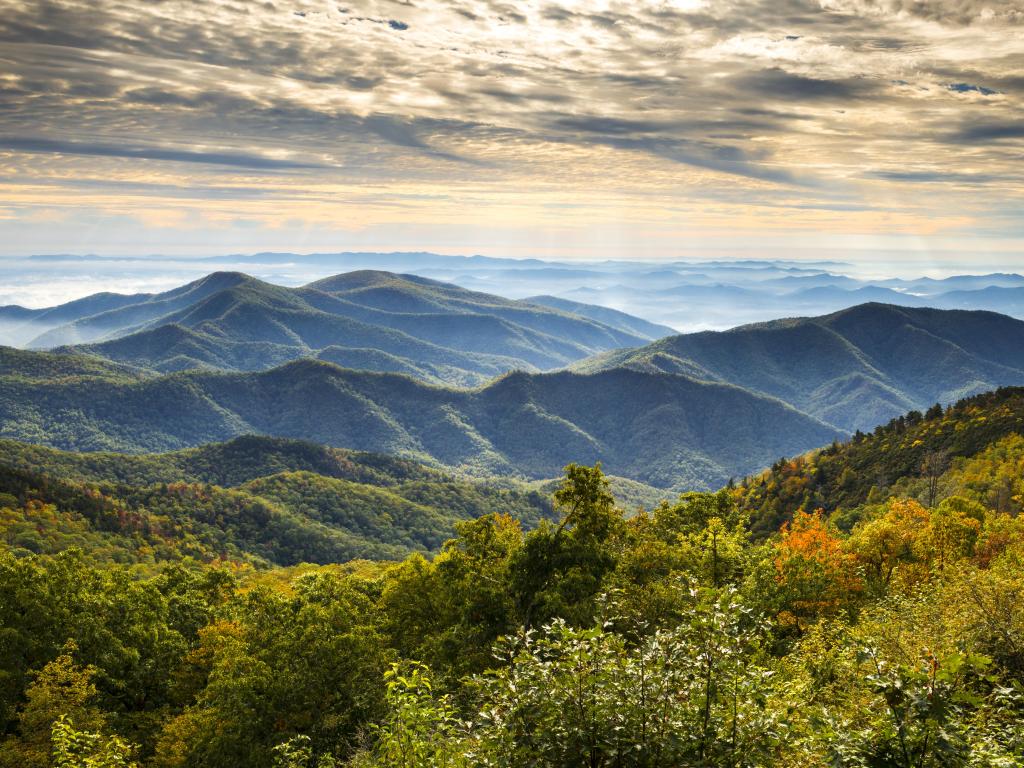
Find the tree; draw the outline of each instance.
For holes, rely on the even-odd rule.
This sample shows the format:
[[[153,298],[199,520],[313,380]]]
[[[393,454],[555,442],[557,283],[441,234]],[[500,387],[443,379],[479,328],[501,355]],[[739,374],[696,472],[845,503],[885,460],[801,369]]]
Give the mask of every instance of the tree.
[[[868,517],[854,528],[847,543],[847,548],[864,568],[868,586],[874,594],[881,594],[887,591],[898,568],[905,567],[928,560],[927,541],[929,533],[930,513],[916,501],[894,499],[884,507],[875,509]]]
[[[792,625],[801,634],[810,622],[822,616],[835,615],[851,604],[854,598],[862,589],[862,584],[854,566],[853,557],[845,551],[842,541],[830,530],[820,510],[812,514],[797,511],[791,523],[784,524],[779,538],[774,545],[773,562],[775,575],[776,613],[779,623]]]
[[[561,519],[556,527],[544,522],[527,536],[511,567],[511,581],[523,629],[527,631],[538,622],[561,616],[576,624],[588,624],[593,618],[593,599],[600,589],[604,576],[614,568],[617,559],[609,543],[623,528],[622,512],[617,509],[599,463],[594,468],[571,464],[566,467],[564,480],[553,496]]]
[[[940,571],[950,563],[973,555],[985,516],[984,507],[973,501],[959,497],[950,497],[942,502],[931,514],[929,528],[929,553],[932,561]]]
[[[116,736],[104,736],[99,733],[76,730],[69,718],[61,717],[54,723],[52,731],[52,768],[139,768],[132,756],[134,748]]]
[[[308,736],[317,755],[344,748],[354,740],[361,727],[380,714],[383,705],[382,676],[387,660],[386,642],[374,625],[374,605],[365,582],[327,571],[300,574],[283,592],[258,585],[232,604],[224,619],[204,635],[195,655],[206,669],[205,684],[184,712],[166,722],[157,751],[160,767],[243,765],[258,768],[272,766],[274,747],[296,735]]]
[[[656,631],[632,643],[604,627],[574,628],[559,620],[541,630],[507,642],[498,650],[508,662],[478,681],[482,705],[471,726],[468,741],[482,765],[600,768],[671,768],[684,765],[761,766],[768,762],[784,733],[784,725],[768,706],[770,672],[759,663],[760,625],[731,591],[702,590],[684,582],[678,585],[689,607],[676,628]]]
[[[883,658],[876,648],[866,647],[861,653],[869,668],[865,681],[884,703],[883,715],[859,748],[871,764],[890,764],[905,768],[924,768],[963,764],[972,750],[966,731],[972,709],[982,702],[973,689],[977,680],[985,674],[992,660],[980,655],[953,653],[940,658],[926,652],[915,664],[894,664]]]
[[[746,525],[747,519],[736,503],[735,496],[726,488],[715,493],[691,492],[682,494],[676,504],[663,503],[653,512],[658,532],[669,541],[681,534],[694,534],[703,532],[713,519],[719,519],[725,528],[730,529]]]
[[[921,463],[921,473],[927,480],[927,506],[932,507],[935,503],[937,496],[939,479],[949,466],[949,456],[947,451],[928,450]]]
[[[394,664],[385,675],[386,698],[389,713],[377,730],[377,740],[370,753],[356,758],[355,766],[390,768],[468,768],[473,765],[459,737],[460,724],[449,698],[435,694],[429,670],[425,665],[413,661],[402,664]]]
[[[487,515],[478,519],[457,524],[457,537],[446,543],[441,553],[431,562],[420,556],[413,556],[387,572],[379,604],[383,613],[383,627],[393,646],[406,658],[413,658],[429,663],[441,677],[456,680],[465,675],[484,670],[492,661],[489,649],[498,636],[517,629],[516,608],[510,585],[510,569],[523,544],[523,535],[518,522],[507,515]]]
[[[79,667],[72,658],[78,647],[70,640],[60,655],[36,674],[25,694],[26,700],[19,713],[18,722],[19,740],[10,739],[3,750],[10,753],[0,764],[30,768],[49,768],[51,752],[51,736],[56,723],[63,718],[73,719],[89,731],[101,732],[105,724],[105,717],[96,704],[98,693],[93,681],[97,670],[93,667]]]

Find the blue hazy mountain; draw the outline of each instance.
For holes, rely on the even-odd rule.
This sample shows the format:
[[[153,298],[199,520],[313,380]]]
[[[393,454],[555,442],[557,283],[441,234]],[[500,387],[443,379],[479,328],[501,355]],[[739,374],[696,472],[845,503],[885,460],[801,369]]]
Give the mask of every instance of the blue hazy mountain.
[[[705,332],[670,336],[635,350],[618,350],[575,364],[576,371],[592,372],[626,367],[643,371],[677,373],[705,380],[732,384],[764,395],[776,397],[806,413],[845,430],[867,430],[909,410],[926,408],[936,402],[946,403],[999,386],[1024,383],[1024,322],[991,312],[938,310],[868,303],[821,317],[787,319],[740,327],[724,332]]]
[[[8,309],[8,319],[20,317],[37,332],[49,320],[52,324],[29,341],[29,347],[70,349],[118,362],[163,372],[196,368],[255,371],[307,356],[354,368],[409,374],[433,383],[478,384],[512,369],[539,371],[559,367],[599,352],[648,341],[671,331],[621,313],[579,306],[572,311],[480,293],[426,278],[375,271],[362,271],[333,276],[296,288],[280,287],[238,272],[215,273],[171,291],[113,298],[107,294],[28,314]]]

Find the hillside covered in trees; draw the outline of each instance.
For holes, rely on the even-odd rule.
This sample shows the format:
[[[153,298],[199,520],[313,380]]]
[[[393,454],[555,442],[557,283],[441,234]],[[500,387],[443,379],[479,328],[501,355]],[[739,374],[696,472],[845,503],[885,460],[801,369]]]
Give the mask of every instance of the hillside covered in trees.
[[[948,402],[1003,386],[1024,384],[1024,321],[991,312],[942,310],[869,303],[850,307],[829,315],[780,320],[737,327],[727,331],[684,334],[664,338],[638,349],[615,350],[574,364],[575,371],[591,372],[621,367],[654,372],[673,372],[709,381],[730,383],[758,393],[781,399],[801,411],[846,431],[867,430],[909,411],[925,409],[935,402]]]
[[[507,475],[532,480],[551,479],[571,460],[603,461],[609,472],[663,489],[713,487],[769,464],[774,458],[826,443],[842,433],[776,400],[728,385],[709,383],[674,375],[651,375],[622,368],[589,376],[565,372],[547,374],[511,373],[477,389],[436,388],[403,375],[356,371],[320,361],[303,360],[261,373],[186,372],[142,378],[136,370],[82,356],[0,349],[0,436],[72,450],[165,451],[255,434],[304,439],[341,447],[393,454],[480,476]]]
[[[260,437],[158,456],[66,453],[7,442],[0,505],[5,535],[0,562],[1,766],[264,766],[268,768],[536,766],[867,766],[913,768],[1020,766],[1024,752],[1024,551],[1020,480],[1024,457],[1022,390],[1004,390],[903,419],[714,492],[692,493],[635,514],[618,506],[600,469],[570,465],[546,509],[514,488],[488,489],[442,478],[434,469],[388,458]],[[412,506],[424,504],[428,493],[456,531],[436,555],[300,566],[303,550],[269,557],[298,519],[294,540],[306,545],[327,517],[376,526],[368,535],[385,535],[384,515],[369,521],[359,509],[388,510],[395,536],[420,536]],[[146,536],[174,527],[177,550],[165,558],[138,555],[159,546]]]
[[[147,569],[188,557],[205,563],[235,561],[261,567],[340,562],[361,558],[400,559],[411,552],[434,552],[455,533],[456,523],[494,513],[509,514],[531,527],[552,514],[550,501],[535,490],[508,480],[474,481],[458,479],[422,465],[384,455],[345,451],[292,440],[249,437],[174,453],[133,456],[108,453],[71,453],[0,440],[0,506],[4,507],[0,538],[15,554],[54,553],[78,546],[94,560],[136,564]]]
[[[847,520],[846,527],[853,524],[859,508],[895,494],[913,498],[929,506],[942,496],[967,495],[999,512],[1019,512],[1022,492],[1022,466],[1013,459],[1024,433],[1024,388],[1006,388],[961,400],[946,408],[936,403],[924,413],[914,410],[876,428],[871,434],[856,433],[850,442],[840,443],[790,459],[780,459],[767,471],[744,481],[738,490],[741,507],[755,517],[755,529],[769,533],[798,510],[823,509]]]
[[[627,343],[622,331],[596,333],[593,320],[559,309],[489,297],[440,283],[370,272],[339,275],[296,290],[225,275],[217,277],[229,285],[202,299],[194,295],[215,290],[202,281],[189,288],[188,328],[159,315],[150,327],[105,341],[50,352],[0,347],[0,436],[70,450],[109,450],[133,453],[174,450],[254,434],[310,440],[334,446],[390,454],[481,477],[500,475],[531,481],[554,478],[568,462],[602,463],[610,473],[666,491],[709,490],[768,466],[780,456],[796,455],[903,414],[1003,386],[1024,386],[1024,322],[996,314],[863,305],[830,316],[779,321],[717,333],[684,334],[579,360],[591,350]],[[416,344],[441,344],[454,355],[503,353],[504,360],[467,378],[426,372],[423,356],[395,365],[384,339],[406,332],[423,336]],[[286,345],[287,354],[249,357],[244,365],[203,362],[178,348],[179,337],[201,327],[224,355],[232,345]],[[508,344],[544,347],[533,334],[549,331],[563,343],[587,337],[572,350],[532,362],[497,339],[481,343],[477,326],[514,321],[526,329],[508,336]],[[320,327],[291,305],[315,300],[342,303],[381,338],[356,349],[352,329],[343,324]],[[636,324],[605,313],[591,313],[630,328]],[[152,361],[171,355],[181,363],[165,367]],[[570,370],[536,371],[577,360]],[[154,299],[124,308],[138,313]],[[237,291],[247,297],[244,310],[236,303]],[[235,298],[217,299],[226,289]]]

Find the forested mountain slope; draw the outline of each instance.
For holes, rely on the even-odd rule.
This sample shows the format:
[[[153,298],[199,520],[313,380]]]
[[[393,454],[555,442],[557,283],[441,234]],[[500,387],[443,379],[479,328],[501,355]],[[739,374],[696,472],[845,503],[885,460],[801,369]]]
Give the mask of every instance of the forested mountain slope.
[[[198,368],[229,370],[263,370],[300,357],[319,357],[353,368],[405,373],[435,383],[474,385],[513,369],[544,370],[562,366],[598,352],[641,343],[668,331],[616,312],[610,324],[570,311],[478,293],[426,278],[365,270],[336,276],[299,288],[284,288],[235,272],[215,273],[170,292],[122,297],[106,293],[43,311],[4,307],[4,331],[13,340],[35,348],[65,348],[161,372]]]
[[[914,497],[930,506],[945,497],[962,493],[999,512],[1019,512],[1024,496],[1024,388],[1011,387],[966,398],[944,409],[938,403],[924,413],[915,410],[878,427],[869,434],[858,433],[851,440],[774,463],[770,469],[741,483],[736,490],[742,507],[752,515],[756,531],[772,532],[799,509],[811,512],[817,509],[846,516],[863,505],[883,501],[891,495]]]
[[[636,350],[619,350],[576,364],[574,369],[589,372],[624,366],[639,370],[677,372],[707,380],[727,382],[780,399],[821,420],[847,430],[867,430],[907,411],[926,408],[936,402],[946,403],[1004,385],[1024,384],[1024,322],[998,314],[866,304],[821,317],[790,319],[740,327],[729,331],[687,334],[668,337]]]
[[[455,532],[455,523],[492,513],[511,514],[529,528],[552,511],[547,497],[516,482],[461,480],[423,465],[386,456],[335,449],[299,441],[245,436],[232,441],[179,452],[134,456],[110,453],[72,453],[6,440],[0,441],[0,539],[16,551],[54,553],[71,546],[82,547],[96,559],[149,564],[190,556],[205,561],[224,559],[261,565],[289,565],[302,562],[341,562],[357,558],[399,559],[412,551],[434,551]]]
[[[527,298],[523,301],[568,312],[593,319],[625,332],[655,339],[677,334],[675,330],[668,326],[657,324],[615,309],[584,303],[549,295],[538,295]]]
[[[1024,437],[1011,433],[941,475],[945,485],[927,505],[901,491],[860,504],[854,514],[797,512],[770,536],[751,536],[739,488],[690,495],[627,518],[597,468],[571,465],[554,491],[552,520],[525,527],[513,518],[518,499],[511,495],[491,514],[455,522],[453,535],[431,559],[415,551],[402,561],[265,566],[362,550],[373,536],[391,535],[378,557],[439,530],[434,511],[405,493],[406,484],[383,487],[300,471],[253,479],[232,490],[196,483],[117,487],[48,478],[0,465],[0,670],[0,764],[7,766],[108,766],[112,768],[476,767],[557,768],[581,764],[627,768],[837,766],[920,768],[1017,766],[1024,751],[1024,525],[1019,498],[1006,504],[988,493],[1024,467]],[[338,451],[257,439],[163,457],[127,459],[140,473],[204,468],[241,452],[245,477],[265,443],[268,463],[334,465]],[[983,423],[1018,391],[969,406],[947,424],[936,415],[903,419],[961,433]],[[87,473],[92,459],[33,449],[25,457]],[[109,472],[108,458],[97,456],[99,473]]]
[[[38,375],[31,379],[6,366],[0,378],[0,436],[72,449],[140,452],[181,448],[252,433],[301,438],[341,447],[391,453],[481,475],[505,474],[540,479],[554,477],[570,460],[603,461],[608,472],[661,488],[718,487],[730,477],[756,471],[778,457],[828,442],[842,433],[777,401],[725,384],[700,382],[674,374],[654,374],[622,369],[592,375],[512,373],[480,389],[458,390],[429,386],[404,376],[346,370],[324,362],[299,361],[266,372],[242,374],[190,372],[139,379],[110,366],[91,375],[60,376],[61,366],[77,372],[94,363],[72,356],[12,351],[9,356],[19,360],[28,355]]]

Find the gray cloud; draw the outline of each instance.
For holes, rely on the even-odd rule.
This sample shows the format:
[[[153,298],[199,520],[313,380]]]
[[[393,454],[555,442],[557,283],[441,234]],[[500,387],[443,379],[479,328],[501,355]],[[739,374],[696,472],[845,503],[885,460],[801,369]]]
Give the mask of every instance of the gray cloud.
[[[983,185],[1001,180],[1005,177],[989,174],[982,174],[960,173],[948,170],[940,171],[877,171],[869,173],[869,177],[895,182],[934,184],[962,184]]]
[[[746,93],[774,100],[799,102],[804,101],[810,102],[827,101],[845,103],[868,98],[878,93],[879,88],[876,83],[861,79],[852,79],[834,80],[804,76],[776,68],[739,74],[731,80],[735,87]]]
[[[863,201],[822,202],[827,190],[893,191],[893,185],[935,184],[935,196],[956,194],[940,186],[971,185],[976,209],[986,205],[986,186],[1003,200],[1024,196],[1017,174],[1007,169],[1019,144],[1024,76],[1016,3],[991,0],[718,0],[701,5],[647,0],[593,4],[552,0],[452,0],[250,3],[168,1],[135,4],[103,0],[0,0],[0,136],[3,176],[126,173],[125,158],[178,164],[171,186],[191,189],[191,176],[237,171],[241,190],[250,171],[278,171],[280,198],[293,199],[288,177],[348,185],[460,185],[469,211],[489,194],[523,194],[552,182],[565,190],[629,188],[630,195],[732,200],[737,206],[762,203],[776,185],[794,210],[862,210]],[[970,151],[970,164],[961,166],[949,152]],[[963,210],[962,199],[947,198],[947,209]]]
[[[745,150],[735,146],[686,142],[677,140],[622,138],[601,138],[601,142],[617,148],[648,152],[678,163],[739,176],[785,184],[810,185],[810,180],[800,179],[788,170],[765,165]]]
[[[986,122],[965,125],[949,137],[949,142],[957,144],[969,144],[991,142],[1000,142],[1005,140],[1024,139],[1024,122]]]

